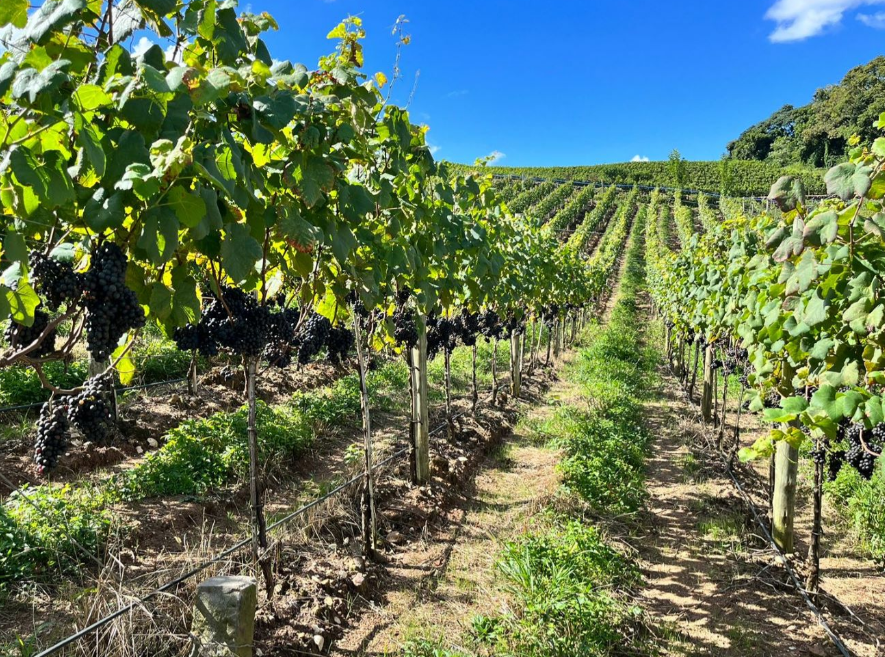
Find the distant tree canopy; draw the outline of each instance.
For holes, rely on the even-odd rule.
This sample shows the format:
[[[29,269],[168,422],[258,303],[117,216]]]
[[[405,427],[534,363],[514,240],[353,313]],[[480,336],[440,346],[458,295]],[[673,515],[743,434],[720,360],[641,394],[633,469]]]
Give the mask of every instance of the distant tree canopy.
[[[732,158],[743,160],[759,160],[782,166],[793,164],[803,164],[818,167],[828,167],[842,160],[846,154],[848,139],[854,134],[859,135],[863,142],[871,142],[877,135],[873,124],[885,110],[885,57],[881,56],[864,65],[850,70],[840,84],[823,87],[816,92],[812,102],[802,107],[785,106],[763,121],[749,128],[726,146]]]

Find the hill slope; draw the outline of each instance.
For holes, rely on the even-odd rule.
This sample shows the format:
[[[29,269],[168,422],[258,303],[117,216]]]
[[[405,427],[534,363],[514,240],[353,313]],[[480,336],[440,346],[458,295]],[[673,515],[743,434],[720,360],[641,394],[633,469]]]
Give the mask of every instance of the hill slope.
[[[752,126],[727,146],[729,154],[735,159],[764,161],[779,166],[802,164],[820,167],[829,167],[844,159],[848,139],[854,134],[860,135],[862,143],[870,143],[879,135],[872,125],[885,110],[885,57],[881,56],[864,65],[850,70],[840,84],[823,87],[816,92],[811,103],[800,107],[785,106],[763,121]]]

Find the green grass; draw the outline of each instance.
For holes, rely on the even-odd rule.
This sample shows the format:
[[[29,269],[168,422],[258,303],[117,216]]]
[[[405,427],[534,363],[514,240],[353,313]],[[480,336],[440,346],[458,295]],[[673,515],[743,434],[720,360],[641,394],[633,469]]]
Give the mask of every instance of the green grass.
[[[885,461],[881,458],[870,481],[864,480],[854,468],[844,464],[834,482],[825,483],[825,493],[830,496],[832,505],[839,511],[849,524],[861,551],[881,564],[885,564],[885,503]]]

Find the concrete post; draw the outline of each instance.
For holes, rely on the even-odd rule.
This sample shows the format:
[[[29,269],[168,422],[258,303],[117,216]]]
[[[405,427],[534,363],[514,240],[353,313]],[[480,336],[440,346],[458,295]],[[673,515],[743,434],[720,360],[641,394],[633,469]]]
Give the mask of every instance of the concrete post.
[[[192,626],[192,632],[200,642],[197,654],[201,657],[252,657],[255,615],[257,603],[256,581],[251,577],[231,576],[220,576],[205,580],[197,586]]]

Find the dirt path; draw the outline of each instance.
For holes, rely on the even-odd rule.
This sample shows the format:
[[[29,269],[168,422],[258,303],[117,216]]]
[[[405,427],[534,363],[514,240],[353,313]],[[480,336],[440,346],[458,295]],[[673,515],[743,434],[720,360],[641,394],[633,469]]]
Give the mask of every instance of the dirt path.
[[[404,642],[414,638],[445,638],[450,645],[463,635],[473,615],[499,611],[504,600],[494,586],[494,562],[504,543],[528,530],[536,513],[543,508],[558,486],[556,467],[559,457],[555,451],[534,444],[520,423],[502,446],[488,457],[475,481],[472,495],[462,504],[450,510],[441,520],[426,528],[422,542],[401,553],[387,566],[393,585],[385,596],[384,603],[363,614],[359,626],[335,646],[334,655],[376,655],[397,654]],[[526,415],[532,419],[541,419],[553,409],[546,405],[534,405]],[[556,381],[548,391],[550,395],[568,395],[567,384]]]
[[[642,590],[640,602],[659,621],[671,626],[670,654],[739,656],[754,655],[837,655],[801,599],[782,588],[782,572],[764,543],[756,536],[749,513],[725,473],[694,456],[689,446],[698,437],[691,418],[694,414],[674,378],[664,371],[653,401],[646,403],[647,423],[656,438],[648,465],[648,499],[643,527],[645,534],[637,544],[647,582]]]

